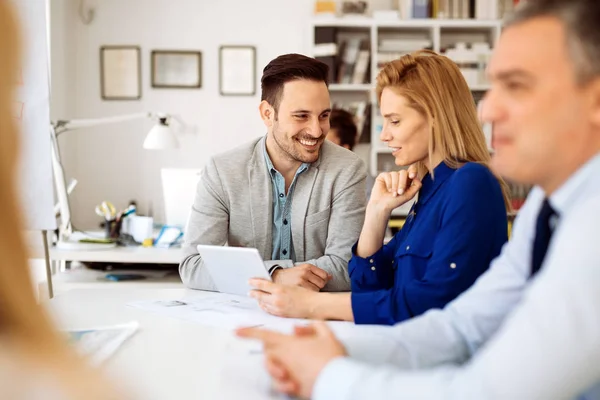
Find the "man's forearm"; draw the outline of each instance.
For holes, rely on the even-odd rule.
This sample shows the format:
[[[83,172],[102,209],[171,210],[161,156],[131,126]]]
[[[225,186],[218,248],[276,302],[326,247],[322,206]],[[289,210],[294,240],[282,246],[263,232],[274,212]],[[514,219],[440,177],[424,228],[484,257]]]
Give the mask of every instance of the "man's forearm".
[[[179,272],[183,282],[186,287],[193,289],[201,290],[218,291],[208,271],[204,266],[203,260],[199,254],[187,256],[180,264],[179,267]]]

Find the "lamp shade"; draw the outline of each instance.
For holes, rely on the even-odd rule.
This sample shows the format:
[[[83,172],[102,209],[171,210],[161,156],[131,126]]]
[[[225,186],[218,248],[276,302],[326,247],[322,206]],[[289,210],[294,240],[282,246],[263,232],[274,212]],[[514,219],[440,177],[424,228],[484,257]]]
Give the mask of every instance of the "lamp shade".
[[[178,141],[171,129],[167,124],[165,118],[161,118],[157,124],[153,127],[147,135],[143,144],[143,149],[156,150],[175,149],[179,147]]]

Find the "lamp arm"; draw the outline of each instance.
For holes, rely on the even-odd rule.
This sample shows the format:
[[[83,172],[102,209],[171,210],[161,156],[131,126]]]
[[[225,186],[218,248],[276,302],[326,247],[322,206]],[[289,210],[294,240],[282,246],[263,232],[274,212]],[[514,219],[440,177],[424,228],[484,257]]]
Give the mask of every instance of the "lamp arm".
[[[179,115],[175,114],[170,114],[167,116],[171,119],[175,120],[181,127],[183,129],[187,128],[187,124],[183,121]]]
[[[109,124],[144,118],[149,118],[154,119],[161,115],[149,112],[141,112],[132,114],[94,119],[76,120],[58,120],[52,124],[55,130],[57,136],[62,133],[71,130],[83,128],[92,127]]]

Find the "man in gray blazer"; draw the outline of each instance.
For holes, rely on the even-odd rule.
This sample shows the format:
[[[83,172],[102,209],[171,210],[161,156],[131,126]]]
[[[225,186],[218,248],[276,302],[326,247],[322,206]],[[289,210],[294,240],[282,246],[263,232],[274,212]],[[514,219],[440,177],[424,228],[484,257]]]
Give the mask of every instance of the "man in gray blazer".
[[[329,128],[330,99],[327,85],[328,67],[320,61],[297,54],[287,54],[272,60],[264,69],[261,81],[262,95],[259,110],[268,135],[211,158],[204,167],[186,230],[184,244],[185,257],[178,268],[183,281],[190,289],[217,290],[196,249],[197,244],[222,245],[258,248],[275,282],[301,286],[314,290],[343,291],[351,289],[346,265],[351,256],[351,247],[359,236],[364,217],[366,169],[363,162],[352,152],[325,141]]]

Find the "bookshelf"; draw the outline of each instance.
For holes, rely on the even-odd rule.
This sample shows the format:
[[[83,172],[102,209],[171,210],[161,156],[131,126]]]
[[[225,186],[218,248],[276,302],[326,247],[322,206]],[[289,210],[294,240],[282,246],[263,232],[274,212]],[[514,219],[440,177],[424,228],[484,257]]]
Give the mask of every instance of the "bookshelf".
[[[357,115],[360,135],[359,143],[368,143],[368,164],[371,175],[376,176],[378,173],[396,168],[390,151],[379,140],[382,122],[374,89],[376,77],[382,63],[422,48],[428,48],[452,58],[460,66],[477,102],[489,87],[484,72],[490,54],[501,33],[501,20],[455,19],[378,19],[366,16],[346,17],[315,17],[311,22],[309,42],[312,47],[311,55],[327,63],[332,71],[330,78],[330,91],[333,105],[352,110],[365,110],[364,115]],[[368,54],[368,64],[356,71],[360,51]]]

